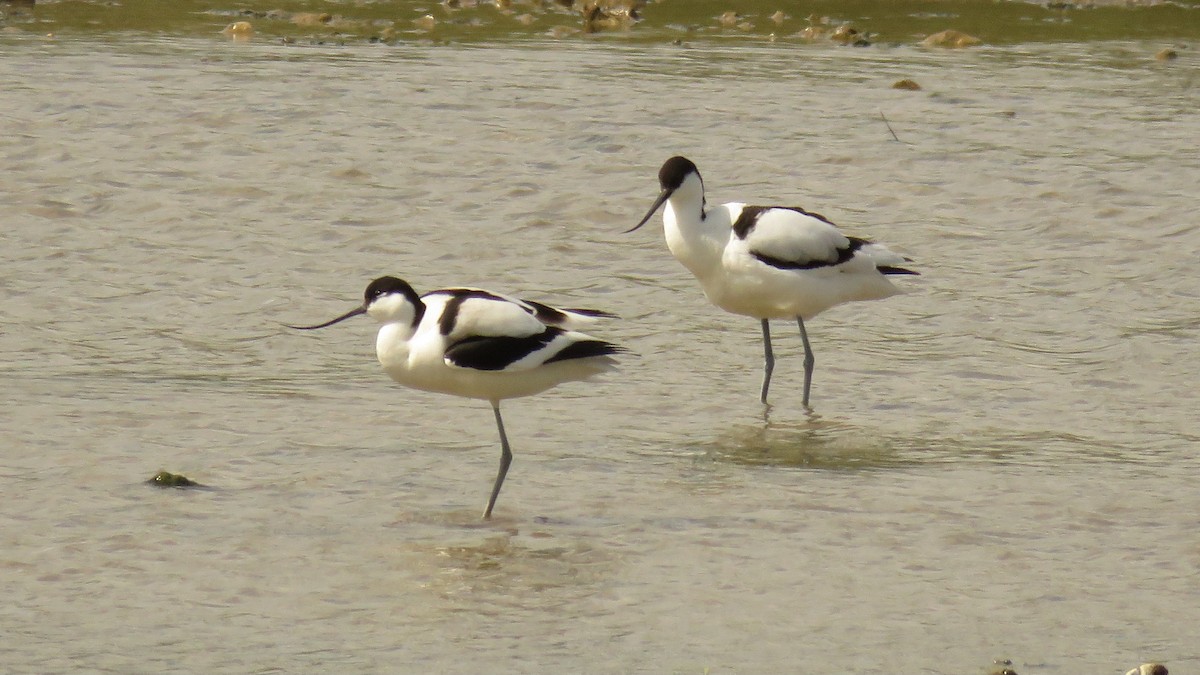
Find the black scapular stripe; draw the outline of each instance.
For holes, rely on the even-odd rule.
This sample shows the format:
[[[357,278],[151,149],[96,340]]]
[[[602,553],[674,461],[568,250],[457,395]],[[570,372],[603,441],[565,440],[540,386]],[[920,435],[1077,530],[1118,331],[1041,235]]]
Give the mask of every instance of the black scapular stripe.
[[[448,293],[451,297],[447,301],[439,318],[439,330],[442,335],[450,335],[456,324],[458,315],[462,304],[469,299],[476,298],[500,301],[504,303],[505,299],[490,292],[476,289],[446,289],[438,293]]]
[[[744,240],[754,228],[758,221],[765,212],[776,209],[789,210],[814,218],[832,225],[831,221],[819,213],[808,211],[800,207],[768,206],[744,206],[737,219],[733,224],[732,228],[738,239]]]

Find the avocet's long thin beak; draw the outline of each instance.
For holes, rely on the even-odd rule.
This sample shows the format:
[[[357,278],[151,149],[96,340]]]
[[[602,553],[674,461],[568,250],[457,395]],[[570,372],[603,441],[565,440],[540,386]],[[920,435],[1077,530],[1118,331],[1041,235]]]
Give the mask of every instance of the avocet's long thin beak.
[[[286,327],[299,330],[309,330],[318,329],[330,326],[355,316],[363,314],[367,311],[365,307],[360,306],[343,315],[326,322],[317,325],[307,326],[299,326],[287,325]]]
[[[630,233],[640,228],[650,219],[666,200],[670,197],[673,192],[671,189],[664,189],[660,194],[646,214],[637,225],[623,233]]]

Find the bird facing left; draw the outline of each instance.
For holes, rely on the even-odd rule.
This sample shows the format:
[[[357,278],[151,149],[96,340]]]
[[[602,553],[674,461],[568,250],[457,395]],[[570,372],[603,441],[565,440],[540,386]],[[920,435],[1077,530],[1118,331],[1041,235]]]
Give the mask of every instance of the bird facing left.
[[[610,313],[588,309],[561,309],[476,288],[446,288],[419,295],[406,281],[388,275],[372,281],[366,288],[363,304],[330,321],[310,326],[287,326],[301,331],[323,328],[365,313],[382,324],[376,339],[376,353],[383,370],[398,383],[416,389],[484,400],[492,404],[502,449],[499,470],[483,515],[489,519],[513,457],[499,408],[500,400],[537,394],[562,383],[583,380],[615,369],[615,356],[625,350],[616,344],[586,335],[577,329],[601,318],[614,318]]]

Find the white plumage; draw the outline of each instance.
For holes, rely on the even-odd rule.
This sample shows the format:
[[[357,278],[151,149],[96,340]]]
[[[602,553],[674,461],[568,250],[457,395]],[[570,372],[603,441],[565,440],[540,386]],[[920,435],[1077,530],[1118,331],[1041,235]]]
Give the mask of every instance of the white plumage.
[[[500,400],[537,394],[561,383],[585,379],[613,369],[620,347],[575,330],[608,314],[594,310],[556,308],[479,289],[456,288],[433,291],[420,296],[406,282],[394,277],[381,277],[367,287],[362,305],[339,317],[315,326],[291,326],[303,330],[322,328],[366,312],[382,324],[376,339],[376,354],[385,372],[399,383],[416,389],[486,400],[492,404],[503,448],[500,469],[483,517],[490,517],[512,457],[499,408]]]
[[[716,306],[728,312],[760,319],[763,331],[765,362],[761,399],[766,404],[774,361],[769,329],[769,319],[797,319],[806,354],[803,404],[808,408],[814,359],[803,322],[832,307],[850,301],[882,299],[902,292],[886,276],[918,273],[901,267],[908,260],[881,245],[845,235],[825,217],[798,207],[756,206],[733,202],[707,209],[702,178],[694,163],[678,155],[666,161],[658,174],[662,191],[644,218],[630,232],[641,227],[666,202],[663,218],[665,237],[672,254],[698,279],[707,298]]]

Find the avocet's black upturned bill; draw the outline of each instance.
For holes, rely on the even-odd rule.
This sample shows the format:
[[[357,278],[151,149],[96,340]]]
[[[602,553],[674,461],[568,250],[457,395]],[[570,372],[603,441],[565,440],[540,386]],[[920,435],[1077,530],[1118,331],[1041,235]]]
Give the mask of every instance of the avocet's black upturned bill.
[[[585,379],[614,368],[616,355],[622,348],[574,330],[608,314],[597,310],[556,308],[479,289],[453,288],[433,291],[419,296],[407,282],[387,275],[368,284],[363,305],[320,325],[288,327],[303,330],[324,328],[365,312],[382,324],[376,340],[377,357],[386,373],[399,383],[416,389],[490,401],[493,408],[502,448],[499,470],[483,516],[489,519],[512,459],[499,407],[500,400],[536,394],[565,382]]]
[[[761,319],[766,364],[760,398],[766,404],[774,362],[768,319],[796,318],[805,350],[803,405],[808,408],[814,358],[803,321],[847,301],[882,299],[902,292],[885,275],[919,274],[901,266],[910,260],[865,239],[845,236],[825,217],[798,207],[763,206],[729,203],[706,210],[703,182],[695,163],[678,155],[666,161],[658,172],[662,192],[642,220],[627,232],[639,229],[666,202],[663,218],[666,240],[671,253],[697,277],[709,301],[725,311]]]

